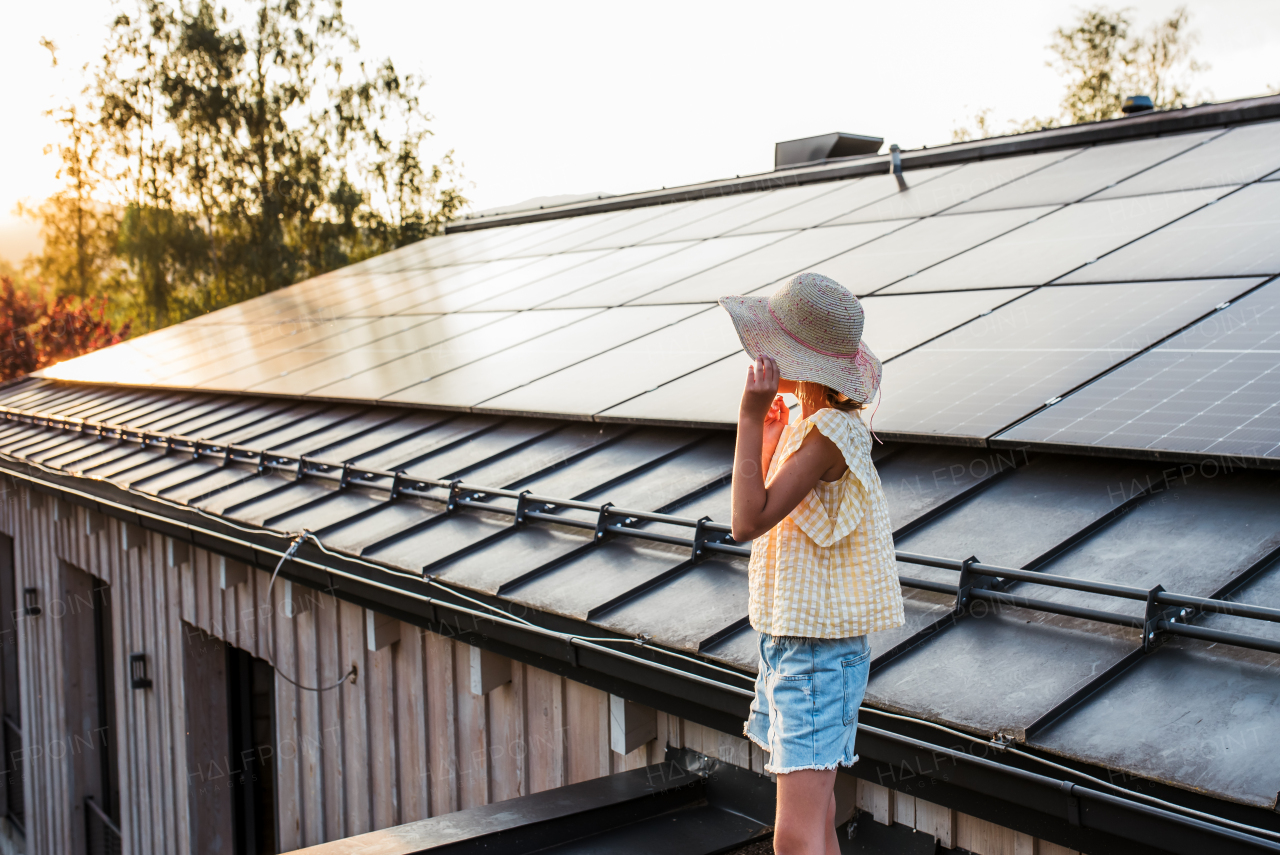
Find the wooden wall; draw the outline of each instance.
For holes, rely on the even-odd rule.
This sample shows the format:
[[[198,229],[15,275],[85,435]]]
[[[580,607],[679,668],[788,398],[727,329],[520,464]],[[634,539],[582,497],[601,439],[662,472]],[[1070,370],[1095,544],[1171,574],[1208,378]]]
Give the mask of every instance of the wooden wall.
[[[27,852],[37,855],[71,852],[73,811],[61,658],[65,620],[81,619],[49,600],[59,589],[60,559],[111,584],[122,831],[128,853],[192,853],[190,811],[207,816],[201,799],[221,799],[237,760],[188,747],[184,644],[206,635],[276,663],[276,767],[280,849],[288,850],[594,778],[658,761],[666,745],[685,746],[761,772],[765,755],[745,740],[658,712],[656,738],[625,755],[610,750],[608,694],[520,663],[511,663],[510,681],[481,696],[470,689],[471,649],[463,643],[377,616],[320,592],[292,588],[293,603],[279,580],[265,603],[268,574],[199,550],[176,549],[162,536],[20,488],[8,491],[0,511],[0,529],[15,538],[18,589],[38,587],[46,612],[18,623],[27,764]],[[856,799],[881,822],[900,822],[981,855],[1065,855],[1065,850],[874,784],[859,782]],[[128,685],[128,655],[147,653],[153,688],[133,691]],[[359,676],[328,692],[295,688],[284,674],[307,686],[330,685],[355,665]],[[192,699],[208,696],[192,686]]]

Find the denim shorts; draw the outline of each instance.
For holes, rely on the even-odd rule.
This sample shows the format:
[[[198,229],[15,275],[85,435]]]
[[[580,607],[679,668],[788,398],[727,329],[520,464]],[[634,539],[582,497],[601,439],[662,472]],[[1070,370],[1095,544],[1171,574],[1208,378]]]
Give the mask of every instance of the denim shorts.
[[[827,770],[856,763],[855,746],[858,711],[864,696],[869,672],[870,648],[866,636],[831,639],[776,637],[761,633],[759,637],[760,666],[755,685],[756,692],[743,733],[753,742],[770,754],[764,770],[776,774],[809,769]]]

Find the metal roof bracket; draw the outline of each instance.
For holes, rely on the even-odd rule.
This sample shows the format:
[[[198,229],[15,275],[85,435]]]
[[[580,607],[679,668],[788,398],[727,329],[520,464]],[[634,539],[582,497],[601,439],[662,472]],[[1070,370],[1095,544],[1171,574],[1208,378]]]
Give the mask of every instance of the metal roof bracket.
[[[1179,610],[1166,606],[1162,606],[1159,602],[1159,595],[1165,591],[1163,585],[1157,585],[1148,591],[1145,612],[1142,643],[1143,652],[1151,653],[1166,640],[1167,634],[1160,626],[1161,621],[1176,620]]]
[[[705,557],[704,546],[709,543],[714,544],[724,543],[729,536],[721,532],[708,530],[706,524],[712,522],[711,516],[705,516],[697,520],[694,531],[691,560],[696,563]]]
[[[972,573],[970,566],[979,562],[975,555],[962,560],[959,578],[957,585],[957,594],[953,614],[959,616],[968,613],[971,607],[973,590],[991,588],[994,580],[990,577]]]
[[[1076,827],[1081,827],[1080,814],[1079,798],[1074,794],[1075,784],[1064,780],[1061,784],[1061,789],[1065,796],[1066,810],[1066,819],[1069,825]]]
[[[607,502],[600,507],[595,528],[594,542],[598,544],[604,542],[608,534],[610,534],[609,527],[614,521],[620,519],[625,520],[625,517],[620,517],[616,514],[612,513],[613,503]]]
[[[536,501],[530,499],[531,490],[524,490],[518,495],[513,525],[517,527],[527,523],[527,513],[534,512],[546,510],[549,506],[547,503]]]
[[[455,512],[457,508],[457,504],[460,497],[460,491],[461,479],[453,479],[449,484],[448,496],[446,502],[446,512],[451,513]]]

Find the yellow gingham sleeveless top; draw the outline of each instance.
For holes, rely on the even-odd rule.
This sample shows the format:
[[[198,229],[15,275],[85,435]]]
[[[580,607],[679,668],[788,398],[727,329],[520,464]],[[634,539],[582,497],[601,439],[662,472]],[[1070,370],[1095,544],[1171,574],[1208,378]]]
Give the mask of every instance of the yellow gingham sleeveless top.
[[[868,428],[856,414],[826,408],[785,428],[765,481],[769,484],[783,463],[800,448],[810,429],[816,428],[842,451],[848,469],[838,481],[820,482],[784,520],[753,542],[749,570],[751,626],[760,632],[776,636],[843,638],[896,627],[905,623],[887,503],[871,457],[871,438]]]

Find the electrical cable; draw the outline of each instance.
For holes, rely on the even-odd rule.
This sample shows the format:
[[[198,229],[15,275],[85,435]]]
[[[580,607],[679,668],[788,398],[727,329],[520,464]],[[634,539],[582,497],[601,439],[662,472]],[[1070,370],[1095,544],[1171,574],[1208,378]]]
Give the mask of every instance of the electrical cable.
[[[332,690],[339,687],[350,679],[353,684],[358,677],[358,667],[354,663],[348,671],[335,684],[317,687],[308,686],[301,683],[284,673],[276,662],[274,652],[270,656],[269,662],[278,674],[291,684],[300,689],[319,693]],[[304,529],[293,541],[277,563],[272,573],[263,598],[265,602],[261,604],[270,608],[271,599],[270,595],[276,578],[280,570],[294,555],[301,544],[310,536],[314,539],[312,535]],[[274,646],[277,636],[273,632],[272,641]]]

